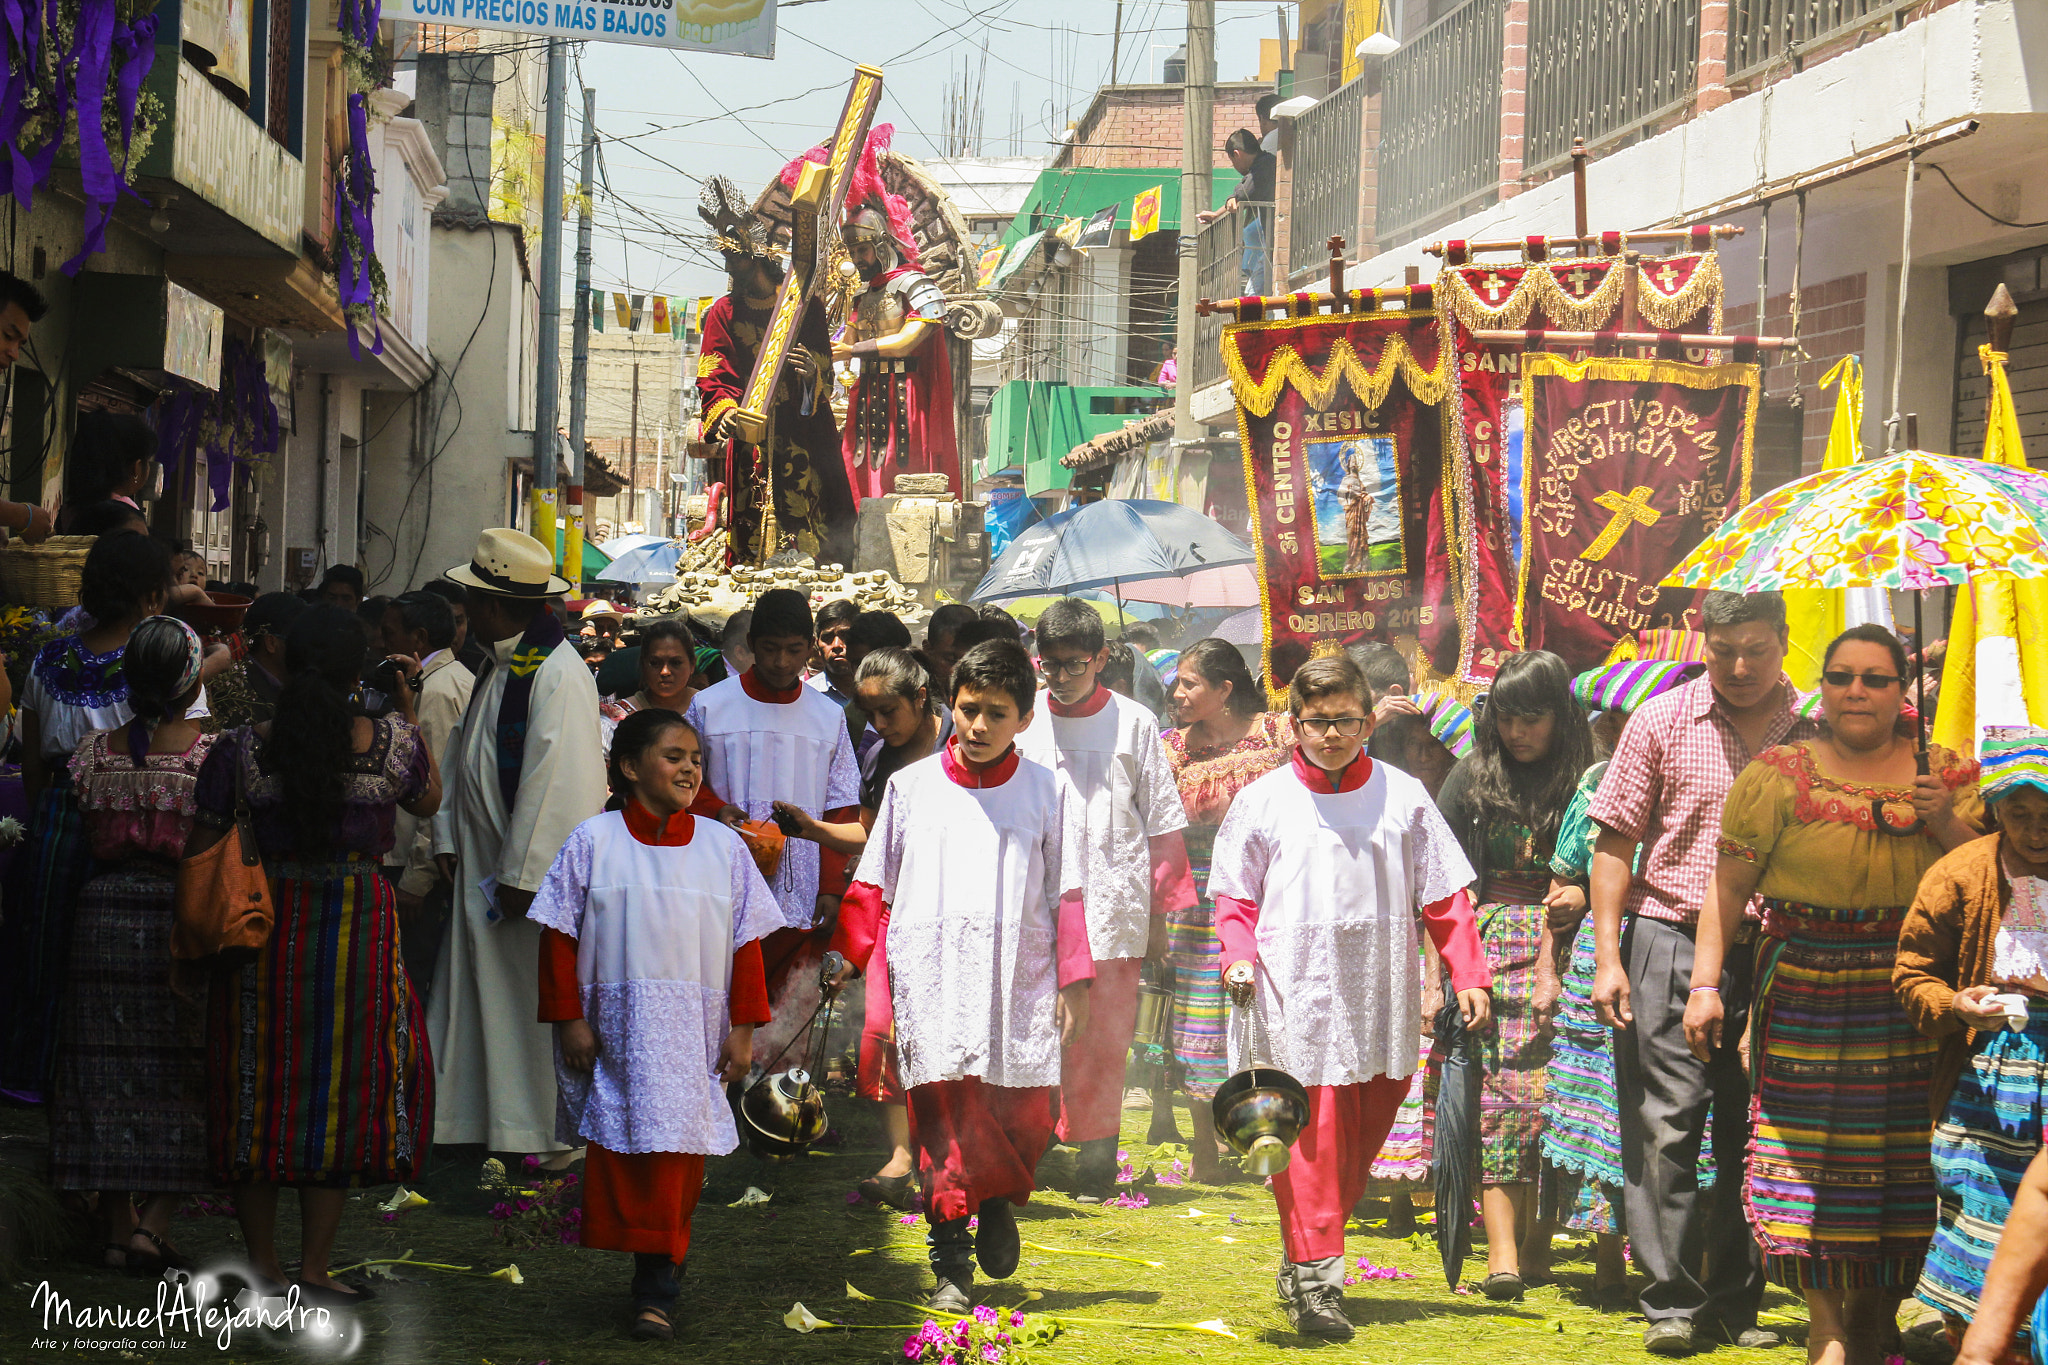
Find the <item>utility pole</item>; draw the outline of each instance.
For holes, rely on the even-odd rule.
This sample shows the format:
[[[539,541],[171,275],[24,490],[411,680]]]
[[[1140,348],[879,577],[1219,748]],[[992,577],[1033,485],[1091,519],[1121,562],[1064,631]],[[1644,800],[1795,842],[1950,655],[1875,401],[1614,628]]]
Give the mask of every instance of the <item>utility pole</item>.
[[[636,360],[633,365],[629,436],[629,506],[636,517],[639,511],[637,482],[638,466],[638,416],[640,404],[640,364]],[[647,527],[643,522],[643,532],[650,533]]]
[[[1201,425],[1192,416],[1191,401],[1198,321],[1195,307],[1200,296],[1198,214],[1208,209],[1213,176],[1214,0],[1188,0],[1184,88],[1183,148],[1178,245],[1179,277],[1176,340],[1178,357],[1175,396],[1174,440],[1184,443],[1199,438]]]
[[[564,541],[563,574],[574,585],[581,585],[581,552],[583,525],[583,465],[585,445],[590,329],[594,170],[596,139],[594,124],[595,90],[583,89],[583,147],[579,186],[580,190],[570,392],[569,443],[573,465],[567,492],[568,525]]]
[[[554,555],[556,541],[557,455],[560,368],[559,357],[560,285],[566,127],[566,42],[552,37],[547,42],[547,78],[544,181],[542,195],[542,236],[539,269],[539,344],[537,360],[537,399],[533,450],[534,482],[531,507],[531,533]]]

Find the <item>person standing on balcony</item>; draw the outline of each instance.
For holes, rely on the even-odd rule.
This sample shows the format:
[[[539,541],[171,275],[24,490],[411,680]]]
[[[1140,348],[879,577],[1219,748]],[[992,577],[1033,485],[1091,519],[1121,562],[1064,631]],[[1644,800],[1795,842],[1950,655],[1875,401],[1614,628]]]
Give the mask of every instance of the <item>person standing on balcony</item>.
[[[1201,223],[1208,224],[1231,212],[1239,212],[1242,248],[1241,265],[1246,295],[1265,296],[1271,289],[1271,273],[1268,249],[1270,212],[1274,203],[1277,158],[1272,151],[1262,150],[1257,134],[1241,127],[1230,134],[1224,148],[1232,166],[1242,178],[1222,206],[1196,215]]]

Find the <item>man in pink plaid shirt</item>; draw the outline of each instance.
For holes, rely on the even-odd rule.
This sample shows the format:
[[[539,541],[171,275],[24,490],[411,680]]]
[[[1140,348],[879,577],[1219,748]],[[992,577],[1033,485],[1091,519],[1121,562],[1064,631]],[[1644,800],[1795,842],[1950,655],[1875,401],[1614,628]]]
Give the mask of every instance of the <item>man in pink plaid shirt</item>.
[[[1796,695],[1782,668],[1787,644],[1784,603],[1779,595],[1710,593],[1703,606],[1708,674],[1650,702],[1631,717],[1591,807],[1599,829],[1590,880],[1597,963],[1593,1000],[1604,1021],[1612,1025],[1624,1174],[1623,1211],[1634,1253],[1649,1280],[1642,1294],[1646,1350],[1659,1355],[1691,1354],[1696,1332],[1747,1347],[1779,1345],[1782,1337],[1756,1325],[1765,1276],[1740,1203],[1749,1130],[1749,1088],[1738,1049],[1749,1007],[1753,953],[1729,953],[1719,988],[1725,1015],[1720,1044],[1704,1064],[1690,1052],[1683,1026],[1692,970],[1695,923],[1708,895],[1725,800],[1736,777],[1764,748],[1814,736],[1816,725],[1795,715]],[[1711,1110],[1717,1178],[1704,1197],[1695,1178],[1697,1155]],[[1753,937],[1757,909],[1750,906],[1744,933]]]

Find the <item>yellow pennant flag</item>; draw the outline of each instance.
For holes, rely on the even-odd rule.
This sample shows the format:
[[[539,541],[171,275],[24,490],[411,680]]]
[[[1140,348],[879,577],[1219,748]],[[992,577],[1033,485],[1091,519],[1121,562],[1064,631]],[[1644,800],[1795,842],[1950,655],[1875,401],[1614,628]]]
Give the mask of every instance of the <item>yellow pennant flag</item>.
[[[1133,203],[1129,236],[1130,242],[1135,243],[1159,229],[1163,184],[1141,192]]]
[[[2048,725],[2048,579],[2017,579],[2003,572],[1974,575],[1966,592],[1957,595],[1931,740],[1962,754],[1976,754],[1984,728],[2007,725]],[[2006,369],[2007,355],[1980,344],[1980,360],[1990,382],[1984,460],[2027,468],[2016,409]]]
[[[1795,687],[1808,693],[1819,687],[1823,653],[1828,645],[1845,627],[1846,589],[1802,588],[1785,590],[1789,645],[1784,668]],[[1822,466],[1823,470],[1847,467],[1860,458],[1859,434],[1863,415],[1863,380],[1859,356],[1845,356],[1818,382],[1821,389],[1840,386]]]
[[[631,302],[627,294],[615,291],[612,295],[615,319],[622,330],[631,331],[633,326],[633,312]]]
[[[657,294],[652,298],[653,318],[653,331],[658,334],[665,334],[671,332],[667,297]]]

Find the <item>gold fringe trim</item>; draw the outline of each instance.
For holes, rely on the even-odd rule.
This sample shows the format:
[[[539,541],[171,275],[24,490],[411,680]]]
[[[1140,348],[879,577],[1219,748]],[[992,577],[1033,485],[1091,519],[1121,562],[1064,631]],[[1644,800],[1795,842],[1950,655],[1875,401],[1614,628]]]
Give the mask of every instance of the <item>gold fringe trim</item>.
[[[1523,471],[1522,562],[1518,576],[1514,620],[1514,634],[1526,644],[1525,608],[1531,559],[1535,484],[1542,456],[1527,439],[1528,423],[1534,411],[1534,383],[1538,377],[1553,377],[1579,383],[1589,378],[1621,382],[1674,384],[1697,391],[1739,385],[1745,389],[1739,485],[1735,506],[1739,509],[1750,501],[1756,423],[1761,393],[1761,366],[1732,362],[1701,366],[1659,359],[1595,357],[1576,364],[1555,353],[1533,352],[1521,357],[1521,383],[1525,428]]]
[[[1618,259],[1606,258],[1608,268],[1600,284],[1582,299],[1565,291],[1545,263],[1530,263],[1510,295],[1498,305],[1486,303],[1463,277],[1464,267],[1444,269],[1436,282],[1439,306],[1457,318],[1467,330],[1526,329],[1532,317],[1541,317],[1551,329],[1571,331],[1597,331],[1611,322],[1621,303],[1626,266]],[[1651,258],[1638,262],[1637,307],[1644,321],[1656,330],[1678,330],[1703,310],[1712,310],[1708,330],[1717,334],[1721,331],[1724,282],[1716,251],[1703,252],[1687,284],[1676,295],[1661,294],[1650,281],[1650,271],[1672,258]]]
[[[1272,356],[1261,379],[1253,379],[1232,336],[1242,328],[1261,328],[1271,323],[1234,324],[1224,330],[1222,351],[1238,405],[1258,418],[1270,415],[1282,390],[1290,384],[1306,398],[1311,409],[1325,411],[1334,400],[1341,384],[1347,382],[1365,408],[1378,407],[1388,397],[1397,371],[1416,400],[1429,405],[1441,404],[1451,391],[1452,369],[1441,335],[1436,367],[1426,370],[1400,333],[1387,335],[1378,364],[1368,369],[1347,337],[1339,336],[1331,344],[1329,359],[1319,373],[1292,345],[1282,345]],[[1335,315],[1298,321],[1337,321]]]

